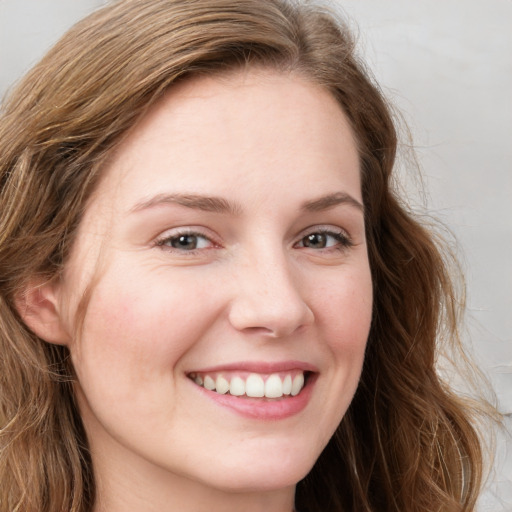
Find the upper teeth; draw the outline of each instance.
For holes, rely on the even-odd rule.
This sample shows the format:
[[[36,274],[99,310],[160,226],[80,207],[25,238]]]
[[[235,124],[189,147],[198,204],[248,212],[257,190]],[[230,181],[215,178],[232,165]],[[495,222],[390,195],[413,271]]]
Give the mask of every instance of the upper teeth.
[[[197,384],[209,390],[222,394],[230,393],[232,395],[239,396],[277,398],[287,395],[295,396],[298,395],[304,386],[305,381],[303,372],[299,372],[293,376],[292,374],[271,374],[267,376],[263,376],[255,373],[250,374],[245,377],[237,375],[230,377],[224,374],[211,375],[207,374],[203,376],[195,374],[190,375]]]

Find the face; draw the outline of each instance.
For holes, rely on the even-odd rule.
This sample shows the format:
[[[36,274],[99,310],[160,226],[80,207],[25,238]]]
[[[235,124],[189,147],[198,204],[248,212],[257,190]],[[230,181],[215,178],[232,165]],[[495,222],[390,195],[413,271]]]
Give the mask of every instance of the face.
[[[137,125],[119,147],[87,209],[59,289],[59,311],[67,332],[74,332],[78,305],[89,286],[90,296],[79,336],[70,336],[69,345],[78,379],[77,396],[97,471],[139,480],[182,481],[228,492],[290,488],[309,471],[343,417],[358,384],[372,311],[372,286],[367,256],[357,148],[346,118],[331,94],[299,77],[255,70],[219,78],[196,78],[174,88]]]

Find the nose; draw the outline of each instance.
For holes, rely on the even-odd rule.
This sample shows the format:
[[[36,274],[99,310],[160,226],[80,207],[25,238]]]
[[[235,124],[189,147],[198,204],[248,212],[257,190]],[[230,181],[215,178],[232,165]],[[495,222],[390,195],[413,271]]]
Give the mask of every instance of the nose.
[[[314,320],[314,315],[302,293],[305,283],[301,282],[299,275],[291,269],[284,254],[262,256],[260,252],[257,256],[248,257],[248,261],[240,265],[241,269],[236,275],[235,288],[235,295],[230,305],[229,318],[232,326],[240,331],[257,333],[276,338],[289,336],[302,327],[312,324]]]

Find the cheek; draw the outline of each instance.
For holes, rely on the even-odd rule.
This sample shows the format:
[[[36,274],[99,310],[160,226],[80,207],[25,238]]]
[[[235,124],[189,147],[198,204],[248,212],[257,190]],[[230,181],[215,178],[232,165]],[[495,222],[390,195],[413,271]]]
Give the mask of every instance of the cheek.
[[[317,308],[317,318],[323,330],[323,336],[329,356],[333,363],[331,367],[333,392],[333,413],[336,417],[335,422],[340,421],[350,403],[359,383],[372,317],[372,283],[369,268],[363,267],[362,269],[347,275],[341,283],[331,284],[324,290],[323,299]]]
[[[318,295],[318,304],[316,308],[316,316],[321,318],[319,323],[328,331],[329,344],[334,351],[343,351],[345,358],[350,354],[361,354],[364,350],[368,336],[372,317],[373,299],[372,281],[370,271],[366,265],[361,268],[346,274],[343,279],[329,282]]]
[[[136,383],[155,381],[156,376],[171,381],[173,377],[173,370],[183,356],[197,341],[213,319],[215,312],[207,306],[208,296],[199,289],[192,292],[175,281],[172,286],[166,286],[162,279],[149,280],[132,272],[128,280],[122,275],[106,275],[94,290],[88,305],[81,336],[71,349],[76,372],[83,386],[90,386],[96,389],[102,388],[112,395],[123,392],[123,385],[131,394]],[[195,300],[183,300],[190,293]],[[188,294],[182,293],[185,288]]]

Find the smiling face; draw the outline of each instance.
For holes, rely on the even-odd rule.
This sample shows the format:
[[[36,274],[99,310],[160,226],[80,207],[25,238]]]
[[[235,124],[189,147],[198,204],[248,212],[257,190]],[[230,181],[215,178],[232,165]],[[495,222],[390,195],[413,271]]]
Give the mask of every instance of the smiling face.
[[[211,492],[284,492],[292,500],[294,485],[309,471],[343,417],[358,384],[371,317],[372,287],[366,244],[357,149],[346,118],[330,93],[298,77],[254,70],[225,77],[192,79],[172,89],[135,127],[113,157],[83,219],[73,251],[58,289],[59,313],[66,331],[73,332],[77,308],[88,284],[93,282],[80,336],[67,340],[78,379],[76,389],[80,411],[87,431],[101,494],[124,488],[124,495],[155,496],[165,487],[177,503],[181,491],[198,497],[205,488]]]

